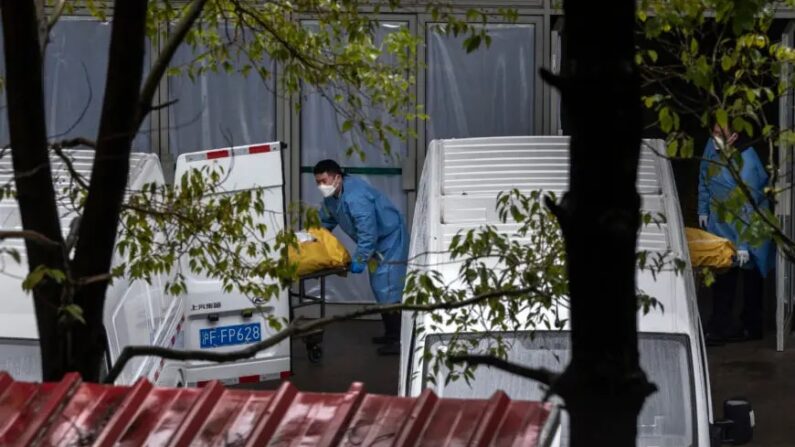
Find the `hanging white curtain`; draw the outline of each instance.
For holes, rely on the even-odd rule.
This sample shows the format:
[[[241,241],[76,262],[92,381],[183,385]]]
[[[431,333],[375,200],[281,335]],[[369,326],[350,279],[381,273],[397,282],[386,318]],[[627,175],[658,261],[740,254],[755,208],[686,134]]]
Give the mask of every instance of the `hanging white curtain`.
[[[271,141],[276,140],[276,100],[274,75],[264,80],[254,69],[246,77],[236,70],[250,63],[244,55],[236,56],[234,47],[229,54],[237,58],[232,71],[207,72],[191,80],[187,75],[171,76],[168,81],[169,99],[179,101],[169,108],[169,135],[170,151],[175,156],[185,152]],[[175,55],[172,66],[181,66],[188,63],[204,50],[201,46],[195,49],[183,44]],[[268,59],[255,62],[267,67],[270,73],[274,73],[274,64]]]
[[[53,141],[76,137],[84,137],[92,140],[97,137],[105,88],[111,28],[111,24],[91,19],[64,17],[55,26],[51,32],[44,59],[44,74],[45,108],[48,138]],[[149,152],[151,148],[149,137],[149,119],[147,118],[133,142],[133,150],[138,151]],[[0,101],[0,144],[7,145],[9,141],[5,92]],[[5,59],[0,57],[0,76],[5,76]],[[148,72],[149,56],[147,52],[144,63],[144,74]],[[0,45],[2,40],[0,33]]]
[[[434,139],[497,136],[533,135],[534,131],[534,88],[536,76],[535,51],[535,27],[530,24],[495,25],[487,25],[492,41],[488,48],[483,47],[471,53],[467,53],[463,46],[465,36],[446,36],[438,31],[438,25],[429,25],[427,33],[427,48],[426,104],[430,120],[427,124],[426,143]]]

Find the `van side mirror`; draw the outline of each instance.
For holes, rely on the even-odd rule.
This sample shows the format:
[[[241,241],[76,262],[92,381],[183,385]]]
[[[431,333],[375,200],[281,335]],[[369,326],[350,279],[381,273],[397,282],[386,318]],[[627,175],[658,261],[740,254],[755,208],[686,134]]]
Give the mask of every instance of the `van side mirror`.
[[[724,401],[724,419],[715,421],[711,429],[712,446],[727,445],[743,445],[749,443],[753,438],[753,432],[755,424],[755,415],[750,403],[746,400],[742,398],[735,398]]]

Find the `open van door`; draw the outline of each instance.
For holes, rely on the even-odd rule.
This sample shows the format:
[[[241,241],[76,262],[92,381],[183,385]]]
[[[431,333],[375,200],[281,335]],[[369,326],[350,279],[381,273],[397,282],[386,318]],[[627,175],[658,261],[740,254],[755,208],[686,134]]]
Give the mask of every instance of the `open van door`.
[[[183,271],[186,277],[187,294],[185,298],[185,348],[192,350],[206,350],[216,352],[236,351],[265,339],[276,333],[268,324],[267,316],[286,319],[289,314],[288,289],[281,290],[278,296],[256,310],[252,299],[238,292],[225,293],[221,280],[192,274],[186,260],[182,259]],[[183,154],[177,160],[175,184],[190,170],[206,167],[224,169],[219,190],[230,193],[258,189],[263,190],[266,213],[261,218],[267,227],[266,239],[273,238],[286,227],[286,216],[284,192],[283,153],[284,144],[279,141]],[[227,384],[259,382],[282,378],[290,375],[290,346],[289,339],[261,352],[253,358],[235,362],[221,363],[192,361],[184,369],[185,382],[189,385],[202,385],[209,380],[218,380]]]
[[[777,250],[776,277],[776,349],[783,352],[786,339],[791,330],[793,311],[795,304],[793,297],[793,279],[795,279],[795,270],[792,263],[783,256],[781,250]],[[792,147],[783,142],[779,147],[778,160],[778,187],[781,192],[776,205],[776,213],[779,218],[782,228],[786,235],[790,237],[795,236],[795,229],[792,218],[793,204],[793,195],[790,187],[795,179],[793,175],[793,167]],[[788,90],[786,94],[779,99],[779,124],[781,128],[792,128],[795,124],[795,98],[792,91]],[[795,47],[795,23],[789,23],[782,34],[782,45],[792,48]],[[785,64],[782,68],[782,76],[790,76],[794,67]]]

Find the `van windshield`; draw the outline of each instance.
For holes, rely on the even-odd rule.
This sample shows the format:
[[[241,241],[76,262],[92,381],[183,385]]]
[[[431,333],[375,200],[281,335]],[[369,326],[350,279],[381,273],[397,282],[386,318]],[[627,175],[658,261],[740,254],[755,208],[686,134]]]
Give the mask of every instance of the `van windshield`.
[[[638,446],[643,447],[691,446],[696,445],[693,376],[688,336],[682,335],[654,334],[639,334],[639,346],[641,366],[659,390],[646,400],[638,422]],[[503,372],[493,368],[481,367],[476,370],[470,387],[463,379],[445,384],[446,371],[441,371],[435,386],[426,379],[425,386],[434,388],[441,397],[489,398],[495,390],[502,389],[511,399],[526,400],[543,400],[545,390],[536,382]],[[511,361],[534,367],[543,367],[560,373],[568,363],[570,339],[568,332],[556,332],[538,331],[532,336],[528,333],[499,334],[508,342],[508,357]],[[444,348],[451,336],[435,334],[427,336],[426,343],[433,353]],[[567,446],[568,429],[567,418],[564,412],[562,420],[562,445]],[[489,341],[481,341],[481,350],[487,349]]]

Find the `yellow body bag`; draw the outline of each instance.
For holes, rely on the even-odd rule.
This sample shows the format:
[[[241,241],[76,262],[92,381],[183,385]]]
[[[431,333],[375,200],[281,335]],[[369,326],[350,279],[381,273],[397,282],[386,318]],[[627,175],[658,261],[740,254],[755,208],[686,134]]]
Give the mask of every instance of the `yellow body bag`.
[[[685,231],[691,260],[693,267],[707,267],[720,269],[732,267],[733,263],[733,258],[736,253],[736,249],[731,241],[725,239],[703,230],[694,228],[686,228]]]
[[[323,270],[346,267],[351,261],[350,254],[341,242],[325,228],[310,228],[295,234],[299,240],[297,249],[290,247],[288,251],[290,262],[297,265],[297,276],[305,276]]]

